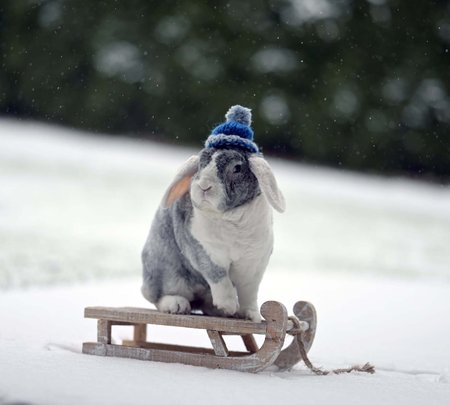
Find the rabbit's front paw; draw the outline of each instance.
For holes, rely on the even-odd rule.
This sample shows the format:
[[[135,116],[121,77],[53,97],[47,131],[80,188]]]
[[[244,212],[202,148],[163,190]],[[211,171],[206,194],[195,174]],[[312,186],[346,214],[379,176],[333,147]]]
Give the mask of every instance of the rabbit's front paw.
[[[158,311],[162,312],[174,314],[187,314],[191,312],[191,307],[189,301],[185,297],[172,295],[167,295],[162,297],[159,301],[157,305]]]
[[[235,315],[239,308],[239,305],[236,291],[234,287],[226,290],[218,291],[213,297],[213,303],[215,307],[216,307],[226,315]]]
[[[246,319],[250,320],[254,322],[261,322],[262,318],[258,309],[247,308],[247,309],[244,308],[240,310],[238,314],[240,318]]]

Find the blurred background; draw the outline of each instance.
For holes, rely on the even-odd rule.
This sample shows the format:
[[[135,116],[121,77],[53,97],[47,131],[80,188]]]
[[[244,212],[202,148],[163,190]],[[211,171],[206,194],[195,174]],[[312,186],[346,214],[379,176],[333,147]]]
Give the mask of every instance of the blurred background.
[[[271,267],[281,271],[346,272],[415,277],[436,277],[450,279],[450,51],[450,3],[446,1],[394,0],[154,1],[13,0],[0,3],[0,288],[140,274],[140,252],[159,201],[177,168],[189,155],[198,151],[210,132],[231,105],[241,104],[252,108],[256,141],[273,166],[288,203],[288,211],[275,219],[277,243]]]
[[[252,107],[257,140],[265,153],[305,162],[377,173],[398,174],[440,181],[449,179],[450,171],[450,5],[449,1],[365,0],[195,1],[147,1],[16,0],[0,2],[0,115],[50,122],[103,134],[118,134],[198,147],[215,123],[222,121],[224,112],[230,105],[238,103]]]

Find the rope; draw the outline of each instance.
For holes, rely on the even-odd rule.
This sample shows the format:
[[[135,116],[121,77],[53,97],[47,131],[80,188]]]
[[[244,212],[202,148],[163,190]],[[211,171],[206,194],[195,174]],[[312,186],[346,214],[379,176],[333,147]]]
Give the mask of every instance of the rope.
[[[286,333],[294,336],[297,341],[300,355],[305,364],[314,374],[319,375],[337,374],[350,373],[354,371],[360,372],[364,372],[372,374],[375,373],[375,367],[369,363],[367,363],[362,366],[356,365],[346,368],[341,368],[330,370],[324,370],[320,368],[314,366],[309,359],[304,345],[304,336],[306,332],[302,326],[298,318],[294,316],[290,316],[289,319],[294,323],[294,327]]]

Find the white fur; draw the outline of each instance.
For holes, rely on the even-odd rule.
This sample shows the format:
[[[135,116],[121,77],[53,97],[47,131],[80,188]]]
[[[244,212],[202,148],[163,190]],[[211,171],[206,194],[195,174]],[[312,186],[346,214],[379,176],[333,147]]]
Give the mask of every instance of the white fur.
[[[249,158],[249,163],[252,171],[258,180],[259,185],[263,193],[272,207],[281,213],[285,211],[285,200],[283,195],[279,189],[275,178],[269,165],[265,159],[260,156],[256,155]]]
[[[157,304],[157,307],[159,311],[168,313],[181,314],[183,313],[186,314],[190,313],[191,309],[190,303],[185,297],[172,295],[166,295],[161,298]]]
[[[196,178],[192,179],[190,191],[191,198],[194,208],[200,209],[200,210],[218,213],[220,212],[220,205],[225,196],[225,191],[223,185],[218,178],[216,163],[216,156],[213,157],[207,166],[203,168]]]
[[[191,233],[201,244],[213,262],[222,268],[228,269],[228,276],[216,284],[204,275],[211,287],[212,296],[214,305],[223,310],[228,314],[233,314],[238,311],[240,315],[255,320],[260,320],[257,302],[257,294],[259,286],[273,248],[272,211],[267,200],[264,195],[260,195],[248,203],[229,211],[222,212],[219,210],[220,200],[224,194],[223,186],[218,178],[214,157],[209,164],[191,184],[191,197],[194,208],[191,224]],[[211,187],[206,193],[202,190]]]

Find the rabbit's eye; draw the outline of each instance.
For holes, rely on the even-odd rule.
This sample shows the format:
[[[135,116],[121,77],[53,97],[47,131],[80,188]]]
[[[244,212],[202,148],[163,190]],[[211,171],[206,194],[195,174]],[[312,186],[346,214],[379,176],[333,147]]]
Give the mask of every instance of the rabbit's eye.
[[[241,171],[242,166],[240,164],[236,164],[238,165],[235,165],[233,169],[233,173],[240,173]]]

